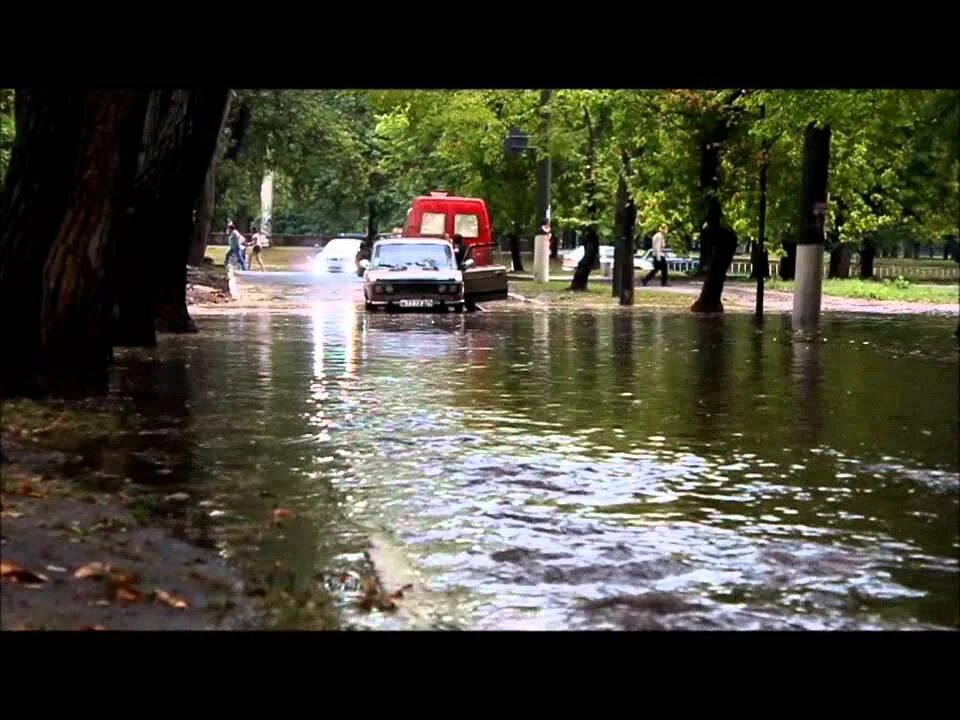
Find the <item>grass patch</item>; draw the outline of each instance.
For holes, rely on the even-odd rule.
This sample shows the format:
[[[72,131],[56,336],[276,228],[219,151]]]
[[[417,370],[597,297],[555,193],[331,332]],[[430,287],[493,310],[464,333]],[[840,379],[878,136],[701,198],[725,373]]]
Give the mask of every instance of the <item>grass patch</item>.
[[[509,281],[509,291],[530,298],[553,304],[574,306],[579,305],[600,305],[619,306],[618,299],[611,295],[611,285],[596,283],[589,284],[586,292],[570,292],[568,283],[540,283],[529,281]],[[635,291],[635,307],[663,307],[688,309],[694,300],[688,295],[653,290]]]
[[[959,285],[943,286],[935,286],[912,282],[902,279],[886,279],[882,281],[854,279],[824,279],[823,284],[823,294],[831,296],[889,301],[896,301],[926,303],[953,303],[958,302]],[[785,282],[778,279],[769,279],[765,287],[771,290],[793,292],[794,282]]]

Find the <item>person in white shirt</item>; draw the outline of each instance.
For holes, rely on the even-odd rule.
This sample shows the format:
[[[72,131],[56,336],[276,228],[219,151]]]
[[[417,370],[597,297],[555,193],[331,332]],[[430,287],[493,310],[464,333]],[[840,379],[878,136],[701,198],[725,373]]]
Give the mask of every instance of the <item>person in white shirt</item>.
[[[652,242],[653,256],[654,260],[653,264],[653,268],[641,282],[645,287],[659,270],[661,273],[661,282],[664,287],[668,284],[667,271],[667,262],[665,257],[667,229],[666,226],[662,226],[654,236]]]
[[[264,239],[264,235],[260,232],[258,228],[254,227],[254,232],[249,241],[249,253],[247,259],[247,264],[251,269],[254,258],[259,266],[261,271],[265,270],[261,257],[262,248]]]

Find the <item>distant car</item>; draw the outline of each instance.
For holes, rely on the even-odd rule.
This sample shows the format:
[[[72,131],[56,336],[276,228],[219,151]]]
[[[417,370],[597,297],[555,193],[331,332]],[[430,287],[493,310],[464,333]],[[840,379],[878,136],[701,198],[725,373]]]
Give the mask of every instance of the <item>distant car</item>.
[[[678,255],[669,248],[665,248],[664,253],[668,269],[674,272],[686,272],[694,270],[698,262],[697,259]],[[654,267],[653,262],[654,257],[652,248],[644,251],[639,251],[634,257],[634,265],[635,269],[647,272],[652,271]]]
[[[338,237],[330,240],[314,258],[314,272],[323,273],[355,272],[357,268],[356,258],[362,243],[361,239],[342,237]]]
[[[364,272],[364,294],[366,309],[373,310],[380,308],[425,308],[444,309],[451,308],[460,313],[464,307],[464,292],[463,273],[457,267],[452,243],[444,239],[416,238],[391,238],[377,241],[372,248],[370,260],[360,260]],[[469,259],[464,262],[464,269],[472,268],[474,261]]]
[[[575,270],[585,254],[585,247],[581,245],[574,249],[566,252],[561,253],[562,263],[563,270]],[[599,260],[601,264],[608,262],[612,264],[615,247],[611,245],[599,245]]]

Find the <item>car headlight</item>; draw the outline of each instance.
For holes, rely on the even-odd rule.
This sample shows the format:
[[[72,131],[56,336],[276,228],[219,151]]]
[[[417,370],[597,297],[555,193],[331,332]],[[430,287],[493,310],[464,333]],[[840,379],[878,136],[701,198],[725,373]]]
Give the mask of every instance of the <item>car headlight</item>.
[[[383,293],[383,289],[380,285],[375,285],[373,289],[375,294],[381,294]]]
[[[449,292],[456,294],[460,291],[460,285],[455,284],[449,286]]]
[[[386,285],[384,289],[385,292],[389,294],[394,292],[394,289],[392,285]]]
[[[447,286],[441,284],[438,288],[438,292],[441,293],[445,293],[447,290]]]

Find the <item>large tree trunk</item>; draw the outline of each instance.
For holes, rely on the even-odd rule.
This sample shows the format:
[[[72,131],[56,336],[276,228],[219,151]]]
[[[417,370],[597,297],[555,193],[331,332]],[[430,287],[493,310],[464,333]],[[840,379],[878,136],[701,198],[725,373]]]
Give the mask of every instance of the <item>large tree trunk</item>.
[[[781,279],[785,281],[791,281],[795,279],[797,248],[796,242],[792,240],[783,240],[783,248],[786,254],[781,259],[779,267],[779,274]]]
[[[613,297],[619,297],[621,289],[620,256],[620,239],[623,235],[626,219],[629,195],[625,177],[621,174],[618,182],[614,212],[614,237],[616,245],[614,253],[614,271],[612,276],[611,293]]]
[[[190,265],[199,266],[203,264],[206,247],[212,226],[215,208],[216,192],[216,156],[214,156],[205,178],[201,192],[196,205],[191,241],[191,247],[188,259]]]
[[[195,207],[194,218],[188,261],[189,265],[202,266],[205,255],[206,246],[211,232],[216,204],[216,172],[218,161],[220,144],[223,138],[223,132],[230,110],[232,93],[230,93],[225,104],[220,127],[217,134],[217,143],[206,173],[200,194]],[[235,142],[237,146],[239,152],[239,142]],[[249,124],[249,110],[247,120]]]
[[[707,228],[705,234],[710,241],[713,248],[711,262],[705,278],[698,298],[691,307],[691,311],[704,313],[723,312],[723,307],[721,299],[727,273],[736,251],[738,240],[736,233],[731,229],[717,225],[716,229]]]
[[[842,243],[837,245],[831,250],[828,275],[829,278],[837,278],[844,279],[849,278],[852,250],[850,244]]]
[[[126,257],[124,271],[127,281],[151,276],[153,282],[138,288],[132,281],[126,284],[120,297],[119,309],[121,342],[150,345],[155,330],[163,332],[195,332],[196,328],[187,311],[185,302],[186,266],[192,238],[193,212],[214,153],[229,94],[227,89],[206,90],[165,90],[152,92],[144,135],[144,148],[136,185],[135,241]]]
[[[841,242],[841,231],[846,221],[847,207],[842,197],[838,197],[836,203],[835,230],[832,235],[834,242],[830,250],[830,258],[828,272],[828,278],[848,279],[850,275],[850,267],[852,252],[852,246]]]
[[[704,220],[700,236],[700,259],[698,274],[705,276],[699,299],[690,307],[693,312],[723,312],[721,298],[726,274],[736,252],[737,236],[732,230],[721,226],[723,212],[719,201],[721,150],[733,127],[734,118],[723,109],[704,117],[700,135],[700,199]]]
[[[619,256],[615,265],[619,281],[619,305],[624,306],[630,306],[634,304],[635,273],[633,264],[634,244],[634,232],[636,220],[636,209],[633,201],[629,200],[625,209],[623,234],[618,241],[617,251]]]
[[[0,296],[8,312],[4,330],[3,383],[4,395],[44,391],[65,392],[77,388],[103,387],[111,357],[110,315],[114,290],[110,281],[115,268],[116,246],[122,242],[130,215],[136,156],[146,103],[145,91],[71,92],[21,89],[17,94],[17,131],[5,193],[0,200]]]
[[[589,112],[586,108],[584,112],[585,124],[588,135],[588,159],[586,192],[588,207],[588,213],[591,223],[584,239],[584,254],[575,271],[570,287],[571,291],[587,291],[589,275],[599,259],[599,239],[596,228],[597,224],[596,179],[596,136]]]
[[[698,274],[705,274],[709,273],[716,247],[715,242],[717,238],[716,229],[707,227],[709,217],[719,206],[717,195],[720,185],[720,155],[723,144],[728,138],[731,128],[730,118],[710,114],[705,118],[699,139],[699,186],[702,217],[704,221],[700,235],[700,253]]]
[[[591,271],[598,261],[599,257],[599,239],[594,228],[590,228],[587,232],[584,239],[584,256],[578,264],[571,282],[570,290],[575,291],[586,291],[588,286],[588,279]]]
[[[859,275],[861,279],[869,279],[873,277],[874,269],[874,260],[876,253],[876,247],[874,241],[870,238],[865,238],[860,255],[861,256],[860,271]]]

